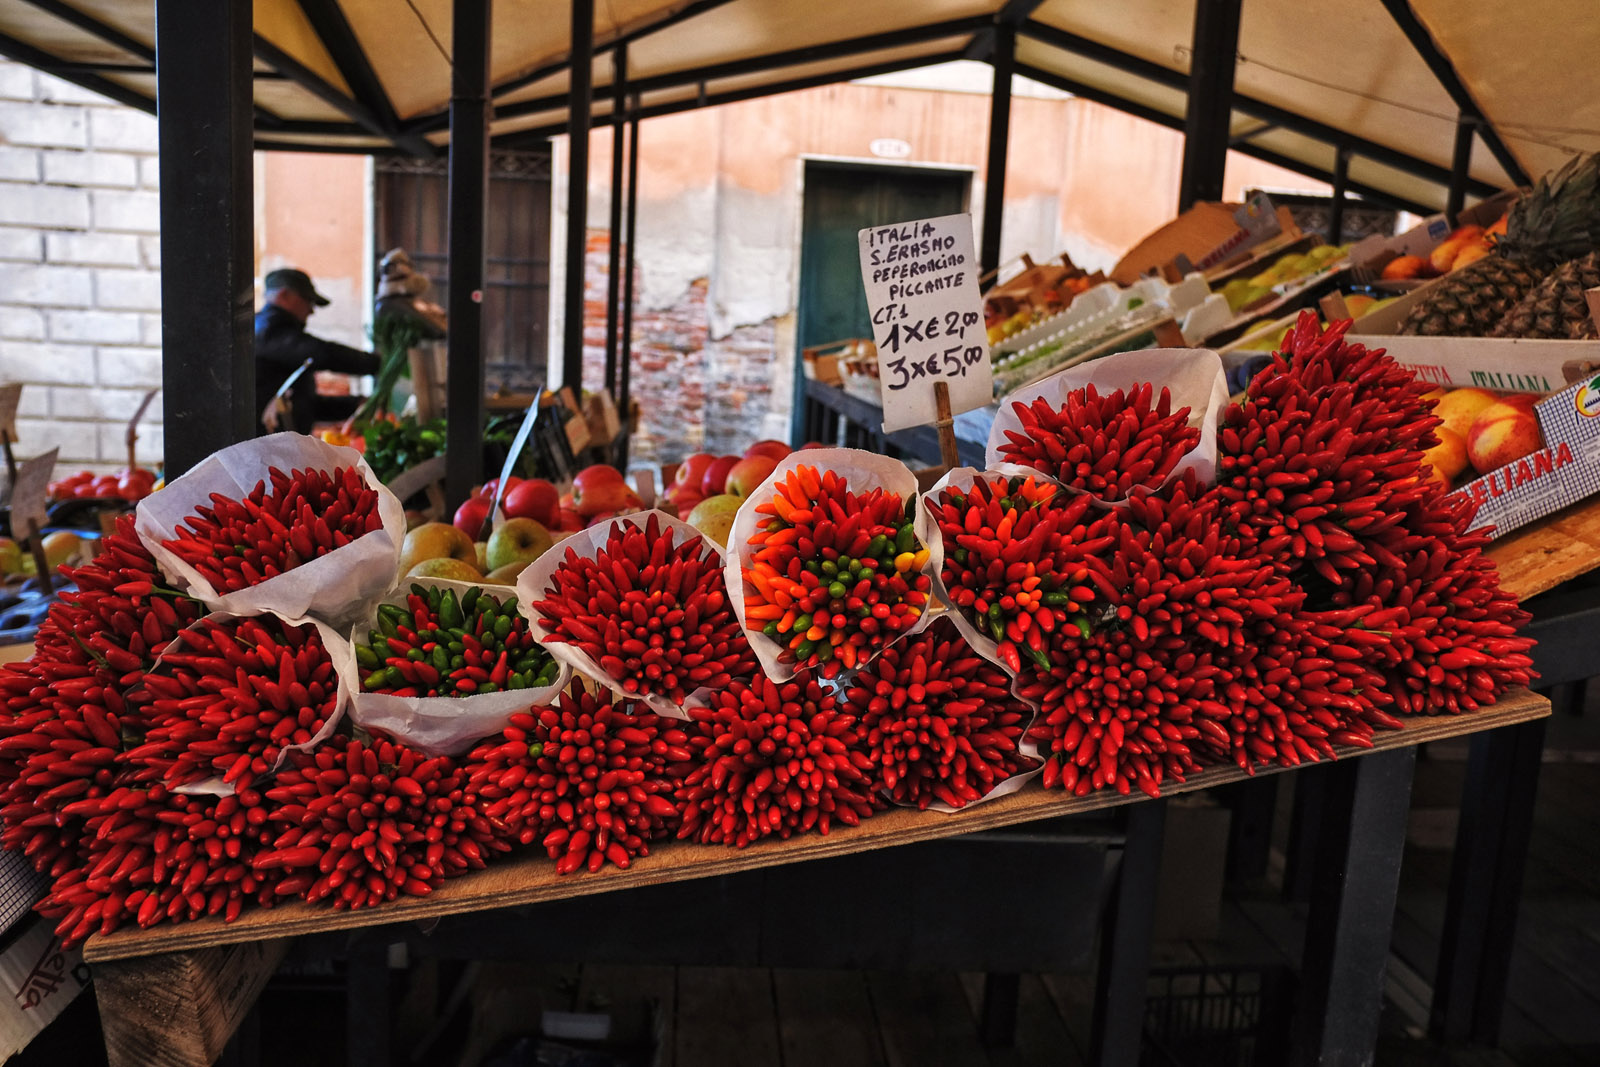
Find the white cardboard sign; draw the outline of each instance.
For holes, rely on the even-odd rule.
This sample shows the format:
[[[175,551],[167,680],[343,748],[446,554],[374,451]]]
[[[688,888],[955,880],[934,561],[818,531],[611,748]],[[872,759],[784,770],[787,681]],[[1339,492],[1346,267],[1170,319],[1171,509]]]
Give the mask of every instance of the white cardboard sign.
[[[877,348],[885,433],[936,421],[935,382],[947,382],[953,415],[992,403],[992,379],[970,213],[861,229],[858,234],[862,273]]]

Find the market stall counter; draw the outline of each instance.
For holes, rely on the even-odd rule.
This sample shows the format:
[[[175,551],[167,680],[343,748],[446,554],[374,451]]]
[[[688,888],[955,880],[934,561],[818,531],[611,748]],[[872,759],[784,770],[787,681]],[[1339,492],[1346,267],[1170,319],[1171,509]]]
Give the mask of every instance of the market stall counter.
[[[685,843],[662,844],[636,866],[575,877],[558,875],[543,855],[513,859],[447,883],[425,898],[402,898],[378,910],[337,911],[298,902],[246,913],[232,923],[209,920],[92,937],[83,952],[93,969],[111,1064],[199,1067],[214,1062],[296,936],[435,919],[889,848],[1061,816],[1094,812],[1133,803],[1139,818],[1129,832],[1152,837],[1129,845],[1129,854],[1159,855],[1162,800],[1101,793],[1078,799],[1036,789],[1022,792],[938,818],[901,807],[827,835],[761,841],[741,850],[709,850]],[[1302,1037],[1313,1044],[1296,1063],[1341,1063],[1334,1050],[1375,1040],[1381,993],[1365,977],[1386,958],[1416,745],[1483,732],[1503,733],[1549,715],[1549,701],[1522,690],[1471,716],[1418,718],[1375,737],[1372,750],[1345,756],[1335,766],[1343,787],[1326,820],[1340,839],[1345,860],[1332,865],[1308,926],[1305,987],[1320,990],[1303,1008]],[[1154,896],[1150,871],[1124,879],[1104,937],[1111,949],[1098,995],[1103,1063],[1136,1063]],[[1237,768],[1215,767],[1165,788],[1164,796],[1224,786],[1249,777]]]

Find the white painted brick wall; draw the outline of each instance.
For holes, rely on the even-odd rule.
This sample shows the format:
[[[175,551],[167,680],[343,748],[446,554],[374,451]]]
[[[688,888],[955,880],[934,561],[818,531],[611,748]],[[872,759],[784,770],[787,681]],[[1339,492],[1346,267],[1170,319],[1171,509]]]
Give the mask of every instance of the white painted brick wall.
[[[92,200],[94,229],[104,231],[131,231],[150,234],[159,234],[159,194],[151,191],[94,190],[89,195]]]
[[[18,64],[0,61],[0,380],[25,382],[18,415],[19,455],[28,456],[60,446],[59,475],[83,469],[113,470],[124,465],[126,424],[147,389],[161,384],[157,133],[154,118]],[[138,453],[141,463],[157,464],[162,456],[159,396],[141,423]]]
[[[139,267],[142,263],[138,237],[128,234],[65,232],[52,232],[45,235],[45,259],[50,263],[110,266]]]
[[[76,106],[12,101],[0,101],[0,139],[15,145],[82,148],[88,145],[89,127],[87,113],[88,109]]]
[[[31,148],[0,143],[0,181],[37,182],[40,176],[39,150]]]
[[[76,151],[48,149],[40,151],[45,181],[53,184],[87,186],[133,187],[139,184],[139,166],[136,157],[99,151]]]

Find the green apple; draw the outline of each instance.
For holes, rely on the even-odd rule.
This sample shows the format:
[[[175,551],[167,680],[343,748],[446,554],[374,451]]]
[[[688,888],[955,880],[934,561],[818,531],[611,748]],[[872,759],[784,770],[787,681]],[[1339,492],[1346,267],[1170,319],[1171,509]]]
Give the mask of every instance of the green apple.
[[[11,538],[0,537],[0,572],[7,574],[19,573],[22,568],[23,553],[21,547]]]
[[[450,557],[435,557],[419,561],[405,574],[405,578],[437,578],[469,582],[482,582],[483,574],[471,563]]]
[[[406,534],[402,545],[398,569],[401,574],[407,574],[419,563],[427,559],[442,558],[452,558],[474,566],[476,562],[476,551],[469,536],[449,523],[431,522],[417,527]]]
[[[745,498],[729,494],[707,497],[690,511],[685,521],[720,547],[726,548],[727,541],[736,513]]]
[[[485,583],[509,586],[515,585],[521,573],[529,564],[519,561],[515,561],[488,573],[484,579]]]
[[[511,518],[493,531],[487,544],[486,557],[486,569],[490,572],[499,571],[513,564],[525,565],[534,561],[552,546],[553,540],[548,530],[539,522],[530,518]]]

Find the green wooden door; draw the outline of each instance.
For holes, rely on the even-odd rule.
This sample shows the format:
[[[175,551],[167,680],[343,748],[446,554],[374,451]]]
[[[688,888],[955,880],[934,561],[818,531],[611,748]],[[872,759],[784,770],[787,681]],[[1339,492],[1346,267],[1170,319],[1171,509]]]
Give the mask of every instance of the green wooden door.
[[[966,208],[969,177],[965,172],[814,162],[807,162],[804,181],[801,259],[792,433],[799,434],[803,410],[804,380],[798,348],[851,338],[871,338],[872,330],[859,266],[858,231],[862,228],[959,213]]]

